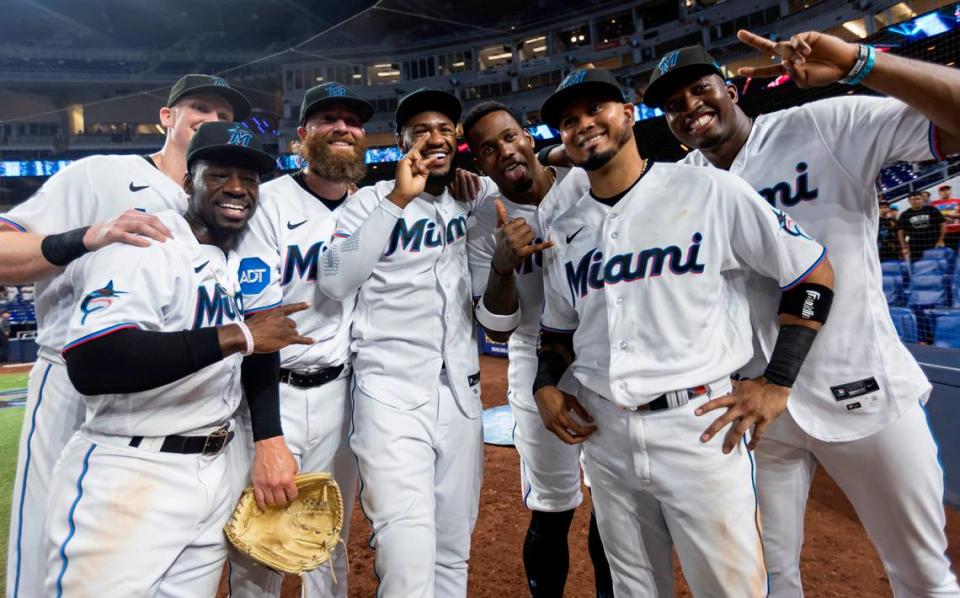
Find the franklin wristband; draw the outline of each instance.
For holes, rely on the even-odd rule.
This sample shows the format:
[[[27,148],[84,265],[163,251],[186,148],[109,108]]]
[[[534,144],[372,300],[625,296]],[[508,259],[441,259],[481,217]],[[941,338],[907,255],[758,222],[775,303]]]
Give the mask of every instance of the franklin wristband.
[[[560,353],[553,351],[541,351],[538,355],[538,370],[533,385],[533,392],[534,394],[541,388],[548,386],[556,386],[569,366],[564,358]]]
[[[71,230],[63,233],[45,236],[41,242],[41,252],[44,258],[50,263],[57,266],[66,266],[74,260],[91,251],[83,244],[83,237],[90,227],[86,226]]]

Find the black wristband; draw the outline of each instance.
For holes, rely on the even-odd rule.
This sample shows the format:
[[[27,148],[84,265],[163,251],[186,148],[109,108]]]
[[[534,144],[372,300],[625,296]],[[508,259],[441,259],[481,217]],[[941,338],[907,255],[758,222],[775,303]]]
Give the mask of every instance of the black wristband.
[[[785,387],[792,387],[798,376],[804,361],[817,335],[817,331],[805,326],[797,325],[787,325],[780,328],[778,337],[769,363],[764,374],[767,382]]]
[[[834,294],[831,288],[815,283],[802,283],[787,291],[783,292],[779,304],[778,313],[791,315],[806,320],[815,321],[822,324],[826,322],[831,307]]]
[[[533,393],[535,393],[541,388],[548,386],[556,386],[569,366],[565,357],[556,351],[542,351],[538,353],[538,370],[533,385]]]
[[[41,252],[45,259],[50,263],[57,266],[65,266],[74,260],[89,252],[83,242],[83,237],[90,227],[86,226],[71,230],[63,233],[45,236],[41,242]]]

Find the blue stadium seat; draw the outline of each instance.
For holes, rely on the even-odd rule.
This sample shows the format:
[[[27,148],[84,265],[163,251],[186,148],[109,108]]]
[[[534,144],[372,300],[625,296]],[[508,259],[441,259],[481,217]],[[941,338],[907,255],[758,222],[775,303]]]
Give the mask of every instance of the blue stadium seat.
[[[956,261],[955,251],[947,247],[926,249],[923,254],[923,260],[935,260],[939,262],[944,271],[948,274],[953,274]]]
[[[885,273],[882,278],[883,284],[883,289],[885,297],[889,306],[899,306],[905,304],[904,288],[902,276],[896,275],[891,275]]]
[[[896,275],[901,277],[905,282],[907,279],[906,275],[907,271],[906,264],[903,262],[895,260],[888,260],[884,261],[881,261],[881,271],[884,276],[891,275]]]
[[[955,312],[937,317],[935,323],[933,343],[935,346],[942,347],[960,349],[960,312]]]
[[[912,264],[912,269],[909,287],[910,292],[909,305],[916,309],[924,309],[940,307],[945,307],[949,305],[949,281],[941,264],[935,260],[918,260]]]
[[[916,343],[919,341],[917,320],[914,314],[910,309],[902,307],[890,307],[889,310],[894,326],[897,331],[898,335],[903,342]]]

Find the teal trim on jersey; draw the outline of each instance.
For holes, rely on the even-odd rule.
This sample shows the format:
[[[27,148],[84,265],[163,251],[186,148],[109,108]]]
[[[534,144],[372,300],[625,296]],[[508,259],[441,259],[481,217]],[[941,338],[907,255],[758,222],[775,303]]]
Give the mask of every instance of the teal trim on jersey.
[[[31,424],[26,443],[26,453],[18,511],[18,524],[16,550],[17,560],[13,598],[19,598],[19,587],[21,572],[22,546],[23,514],[24,503],[31,458],[31,450],[33,437],[36,430],[37,413],[43,401],[43,392],[52,364],[48,363],[39,386],[37,403],[34,408],[31,415]]]
[[[77,481],[77,495],[69,511],[68,522],[70,531],[59,550],[62,566],[57,581],[57,598],[61,598],[63,594],[62,581],[65,575],[69,562],[66,552],[67,545],[74,536],[76,531],[76,527],[74,518],[77,507],[83,495],[83,481],[89,470],[89,463],[90,457],[97,445],[93,442],[84,457],[82,469]]]
[[[0,225],[4,225],[14,229],[15,231],[22,232],[26,232],[26,229],[21,225],[14,221],[4,217],[0,217]]]
[[[750,463],[751,475],[751,482],[755,500],[755,515],[754,519],[756,528],[761,546],[762,554],[764,547],[763,538],[760,521],[759,494],[756,482],[756,468],[752,452],[748,449],[747,433],[742,438],[743,447],[747,454]],[[770,594],[770,573],[767,571],[766,596]]]
[[[945,158],[939,149],[939,140],[937,134],[937,128],[931,121],[928,128],[928,142],[931,155],[940,161],[944,160]]]
[[[107,335],[124,329],[139,328],[137,324],[133,322],[126,322],[117,324],[81,337],[65,345],[60,355],[64,355],[70,350],[80,345],[97,339]]]
[[[275,303],[267,306],[261,307],[256,307],[248,309],[243,312],[245,316],[279,307],[282,303],[282,301],[278,301]]]
[[[819,258],[800,276],[792,282],[787,285],[779,288],[782,291],[787,291],[801,283],[827,258],[828,252],[827,248],[824,247]]]

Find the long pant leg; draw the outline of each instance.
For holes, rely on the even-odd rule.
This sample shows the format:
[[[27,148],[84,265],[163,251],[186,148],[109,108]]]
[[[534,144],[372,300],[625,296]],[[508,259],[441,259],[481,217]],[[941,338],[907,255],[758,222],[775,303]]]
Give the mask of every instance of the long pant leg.
[[[808,446],[809,437],[796,425],[789,413],[785,412],[772,423],[755,451],[757,466],[757,481],[763,527],[764,557],[770,578],[770,598],[803,598],[799,563],[804,536],[804,516],[812,480],[817,468],[817,462]]]
[[[12,499],[7,559],[6,595],[15,598],[30,598],[44,596],[47,559],[46,537],[47,515],[46,503],[50,495],[53,470],[64,447],[83,422],[85,413],[84,403],[70,383],[65,366],[40,357],[35,363],[29,377],[27,402],[21,431]]]

